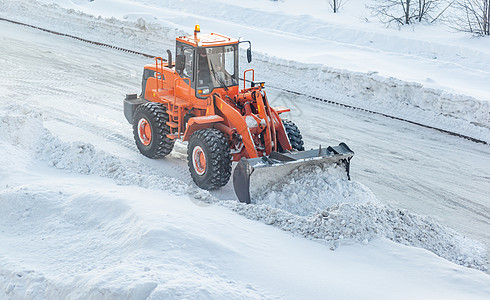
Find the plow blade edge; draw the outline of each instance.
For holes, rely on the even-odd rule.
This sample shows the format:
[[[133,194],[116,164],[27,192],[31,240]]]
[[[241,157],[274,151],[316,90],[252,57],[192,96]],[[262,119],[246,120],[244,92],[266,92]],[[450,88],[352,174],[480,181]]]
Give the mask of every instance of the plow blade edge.
[[[345,143],[341,143],[337,146],[332,146],[304,151],[285,153],[272,152],[269,156],[249,159],[242,158],[236,166],[233,175],[233,184],[236,196],[240,202],[251,204],[251,194],[250,187],[258,191],[262,190],[275,182],[277,178],[282,178],[298,167],[304,165],[340,164],[344,166],[349,180],[350,180],[350,161],[354,153]]]

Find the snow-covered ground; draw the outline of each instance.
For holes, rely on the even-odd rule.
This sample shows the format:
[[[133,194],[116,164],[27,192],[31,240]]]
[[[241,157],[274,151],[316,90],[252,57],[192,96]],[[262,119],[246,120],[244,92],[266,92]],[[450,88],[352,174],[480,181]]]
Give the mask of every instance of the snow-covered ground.
[[[467,237],[489,242],[490,151],[489,147],[366,113],[337,108],[303,97],[292,97],[275,89],[268,89],[270,100],[294,108],[290,116],[301,128],[308,147],[346,142],[357,152],[352,167],[354,181],[350,182],[334,168],[298,170],[256,199],[257,205],[236,204],[229,185],[213,194],[197,189],[189,179],[185,158],[185,144],[179,142],[170,157],[155,162],[142,157],[133,145],[131,129],[120,109],[124,93],[139,91],[140,71],[148,59],[2,22],[0,28],[0,294],[1,299],[162,299],[173,298],[410,299],[487,299],[490,295],[490,276],[476,269],[485,269],[486,246]],[[354,40],[339,32],[331,47],[322,46],[329,27],[331,36],[335,28],[354,30],[340,19],[333,23],[323,21],[321,9],[305,11],[290,1],[208,2],[204,5],[191,1],[41,1],[83,10],[93,16],[30,0],[21,2],[8,0],[0,2],[0,16],[156,55],[173,46],[174,36],[190,30],[197,21],[204,28],[254,40],[256,72],[272,86],[285,87],[342,102],[407,117],[489,141],[485,87],[477,87],[475,95],[467,88],[475,77],[468,79],[453,62],[450,51],[438,53],[448,74],[462,80],[462,89],[448,90],[445,80],[423,87],[396,73],[390,62],[409,57],[421,65],[426,45],[410,54],[393,52],[386,40],[402,38],[400,32],[377,28],[381,51],[365,50],[366,54],[394,55],[373,74],[356,67],[370,67],[360,61],[338,58],[355,43],[361,45],[371,23]],[[442,36],[429,45],[436,48],[447,42],[469,55],[470,49],[481,51],[475,57],[488,64],[483,39],[466,44]],[[324,57],[313,66],[303,51],[320,48],[339,54],[334,63]],[[438,102],[414,104],[417,96],[435,94]],[[311,42],[307,48],[287,46],[299,40]],[[257,14],[268,14],[268,31]],[[415,40],[424,45],[430,38],[418,35]],[[449,95],[454,91],[474,97]],[[459,64],[476,69],[477,63]],[[450,225],[462,234],[440,224]],[[246,6],[238,13],[235,6]]]
[[[196,199],[195,191],[180,180],[166,178],[148,166],[144,170],[132,161],[98,150],[87,143],[64,143],[43,127],[43,116],[25,105],[10,104],[1,109],[2,189],[0,196],[1,219],[0,228],[0,297],[6,299],[144,299],[192,298],[197,299],[303,298],[322,299],[327,295],[336,299],[409,299],[460,298],[485,299],[490,292],[489,276],[479,271],[458,266],[420,248],[407,247],[388,240],[410,245],[429,246],[438,254],[470,266],[481,266],[481,248],[476,244],[426,218],[372,203],[365,205],[334,205],[309,218],[303,217],[264,205],[240,205],[233,201],[220,202],[223,206],[209,205]],[[229,207],[252,219],[260,220],[297,234],[293,236],[276,228],[241,217],[224,207]],[[337,181],[338,189],[355,191],[355,183]],[[207,202],[217,200],[207,196]]]

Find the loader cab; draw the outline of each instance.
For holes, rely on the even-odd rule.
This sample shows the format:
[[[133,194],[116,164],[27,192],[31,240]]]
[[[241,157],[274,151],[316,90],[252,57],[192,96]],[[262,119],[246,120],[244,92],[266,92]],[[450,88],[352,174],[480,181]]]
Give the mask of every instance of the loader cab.
[[[238,42],[222,45],[216,42],[203,46],[205,39],[201,39],[196,45],[176,40],[176,71],[180,77],[189,79],[191,88],[195,90],[195,96],[201,99],[205,99],[216,89],[223,89],[227,92],[231,86],[238,86]]]

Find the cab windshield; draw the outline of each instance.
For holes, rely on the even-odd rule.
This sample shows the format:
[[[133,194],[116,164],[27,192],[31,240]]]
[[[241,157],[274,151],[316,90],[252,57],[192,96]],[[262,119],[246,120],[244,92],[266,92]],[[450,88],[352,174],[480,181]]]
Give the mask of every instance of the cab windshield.
[[[234,86],[238,84],[236,71],[237,61],[237,45],[229,45],[225,46],[204,48],[198,48],[198,54],[197,61],[198,65],[197,84],[197,89],[204,89],[209,88],[210,91],[216,88],[225,88],[226,91],[230,86]]]

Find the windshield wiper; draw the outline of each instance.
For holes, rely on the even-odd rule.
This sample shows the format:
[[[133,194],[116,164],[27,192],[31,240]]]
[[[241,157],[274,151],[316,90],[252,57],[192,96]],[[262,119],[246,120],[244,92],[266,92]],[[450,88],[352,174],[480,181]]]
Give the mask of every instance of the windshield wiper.
[[[222,88],[224,88],[226,92],[227,91],[229,90],[225,83],[223,79],[218,76],[214,69],[214,67],[211,59],[210,58],[209,63],[210,61],[211,71],[214,77],[218,82]]]

